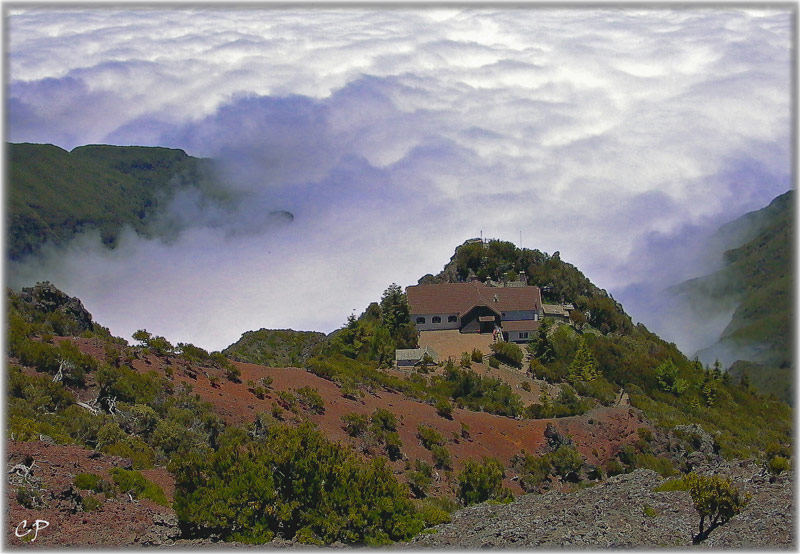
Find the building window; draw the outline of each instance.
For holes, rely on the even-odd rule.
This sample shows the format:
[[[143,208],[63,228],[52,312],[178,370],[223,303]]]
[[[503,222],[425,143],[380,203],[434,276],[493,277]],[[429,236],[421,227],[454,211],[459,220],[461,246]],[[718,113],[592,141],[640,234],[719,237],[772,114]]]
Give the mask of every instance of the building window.
[[[453,315],[449,315],[451,316],[448,316],[448,322],[452,323],[457,321],[457,316]]]
[[[419,324],[423,324],[427,321],[425,321],[425,317],[417,317],[416,319],[416,323]]]
[[[523,339],[527,339],[529,335],[528,332],[520,332],[519,335],[520,338]]]
[[[441,323],[441,317],[439,316],[433,316],[432,321],[432,323]]]

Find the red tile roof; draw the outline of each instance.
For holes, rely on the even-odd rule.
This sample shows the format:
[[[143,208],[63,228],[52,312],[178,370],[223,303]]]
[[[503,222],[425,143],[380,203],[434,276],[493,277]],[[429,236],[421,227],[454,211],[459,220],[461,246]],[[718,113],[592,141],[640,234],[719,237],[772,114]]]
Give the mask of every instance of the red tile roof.
[[[406,291],[411,313],[415,315],[422,314],[463,314],[476,305],[483,305],[491,307],[495,311],[537,310],[541,309],[541,296],[540,289],[534,286],[516,287],[489,287],[477,281],[467,283],[449,283],[409,286]]]
[[[542,321],[536,320],[519,320],[517,321],[502,321],[501,324],[502,330],[507,331],[534,331],[538,329]]]

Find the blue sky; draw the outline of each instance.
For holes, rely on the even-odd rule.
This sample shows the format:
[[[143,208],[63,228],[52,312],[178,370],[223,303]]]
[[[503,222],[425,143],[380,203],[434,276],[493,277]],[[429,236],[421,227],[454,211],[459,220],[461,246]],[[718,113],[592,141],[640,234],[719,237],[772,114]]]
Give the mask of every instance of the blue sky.
[[[124,337],[142,327],[173,340],[222,349],[248,330],[264,327],[331,331],[375,299],[393,281],[405,286],[441,269],[459,243],[480,233],[551,253],[557,251],[624,304],[632,315],[690,350],[693,346],[648,310],[646,297],[677,281],[703,273],[711,264],[698,261],[697,244],[720,224],[763,205],[791,187],[791,83],[792,9],[694,8],[690,9],[564,8],[483,9],[239,8],[71,8],[7,9],[7,140],[52,143],[68,149],[91,142],[181,147],[191,155],[214,157],[222,163],[231,186],[247,199],[236,214],[222,221],[191,198],[177,198],[171,209],[191,224],[171,243],[127,235],[115,252],[103,251],[96,236],[82,236],[67,249],[10,269],[12,284],[47,278],[83,300],[96,319]],[[274,210],[290,210],[296,217],[289,223],[268,216]]]

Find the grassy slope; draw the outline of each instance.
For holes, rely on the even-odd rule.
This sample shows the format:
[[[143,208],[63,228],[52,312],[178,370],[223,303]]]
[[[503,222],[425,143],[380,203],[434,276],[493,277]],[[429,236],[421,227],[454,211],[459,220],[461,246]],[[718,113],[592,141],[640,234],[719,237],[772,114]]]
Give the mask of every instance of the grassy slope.
[[[123,225],[131,225],[138,233],[147,234],[148,219],[180,185],[203,183],[209,161],[190,157],[183,150],[143,147],[83,146],[68,152],[54,145],[27,144],[8,144],[9,174],[7,199],[8,215],[8,257],[16,260],[35,252],[48,240],[60,243],[87,229],[99,229],[104,243],[113,245]]]

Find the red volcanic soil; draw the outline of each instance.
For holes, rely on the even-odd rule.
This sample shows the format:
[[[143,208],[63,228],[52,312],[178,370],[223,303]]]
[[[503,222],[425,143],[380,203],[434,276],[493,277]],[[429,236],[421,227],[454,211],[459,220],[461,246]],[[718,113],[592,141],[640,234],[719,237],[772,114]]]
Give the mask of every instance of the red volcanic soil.
[[[154,526],[154,517],[170,515],[172,510],[146,499],[131,500],[124,494],[106,500],[103,495],[72,488],[76,475],[80,473],[95,473],[111,482],[109,470],[115,467],[130,467],[130,462],[124,458],[103,455],[77,446],[48,444],[43,442],[29,442],[7,441],[5,446],[8,469],[31,458],[35,464],[32,472],[33,482],[42,492],[46,507],[29,509],[22,506],[17,499],[17,486],[7,481],[5,495],[8,523],[5,539],[8,547],[38,547],[49,548],[71,546],[115,546],[138,543],[146,538],[148,530]],[[89,512],[82,512],[75,493],[83,496],[92,495],[102,503],[99,509]],[[149,479],[161,483],[172,479],[163,467],[142,471]],[[32,529],[36,520],[46,521],[48,525],[40,523],[37,535]]]
[[[370,414],[380,407],[396,414],[404,458],[391,463],[395,473],[402,481],[409,466],[417,457],[433,464],[431,452],[423,447],[416,435],[420,423],[435,428],[444,438],[452,459],[453,472],[437,472],[431,494],[454,496],[456,483],[455,477],[467,459],[493,456],[507,467],[505,485],[517,494],[522,492],[510,467],[510,459],[519,452],[540,453],[547,448],[544,432],[549,422],[562,434],[569,435],[590,464],[599,465],[610,459],[626,444],[637,440],[637,428],[649,425],[638,411],[629,407],[599,408],[581,416],[548,420],[521,420],[455,408],[451,420],[440,417],[432,406],[386,390],[367,391],[359,401],[345,398],[336,384],[299,368],[269,368],[253,364],[235,363],[241,372],[241,383],[230,382],[220,369],[191,365],[177,356],[160,357],[150,354],[139,354],[131,364],[139,372],[154,371],[169,378],[174,384],[188,383],[201,398],[211,403],[218,414],[230,425],[247,425],[261,412],[269,413],[278,400],[278,392],[307,386],[315,388],[324,399],[325,411],[319,415],[299,408],[296,414],[284,409],[285,419],[290,422],[313,421],[329,439],[349,444],[367,456],[383,454],[382,447],[347,435],[343,429],[341,417],[349,413]],[[90,472],[110,480],[109,470],[114,467],[130,467],[130,460],[77,447],[35,442],[6,441],[7,470],[27,459],[34,459],[33,481],[43,492],[46,508],[27,509],[17,501],[17,485],[7,480],[6,493],[7,521],[6,545],[11,547],[104,546],[115,547],[146,543],[162,544],[165,526],[176,524],[172,510],[145,499],[132,500],[123,494],[106,500],[101,494],[93,495],[103,503],[96,511],[82,512],[76,494],[87,496],[92,492],[75,490],[73,485],[76,474]],[[141,471],[149,479],[160,485],[171,501],[174,493],[174,478],[163,467]],[[96,339],[71,338],[81,350],[99,359],[105,359],[104,344]],[[248,381],[256,382],[266,375],[274,380],[267,395],[261,400],[248,390]],[[74,391],[80,400],[91,401],[97,396],[97,386],[89,374],[86,389]],[[46,520],[50,525],[40,530],[34,543],[26,542],[33,532],[22,538],[16,537],[32,526],[35,520]],[[503,374],[477,364],[476,371],[497,376]],[[25,519],[28,526],[17,527]],[[36,373],[25,367],[25,373]]]
[[[370,414],[378,408],[388,409],[397,416],[403,454],[410,461],[419,458],[432,464],[432,453],[424,448],[416,436],[418,426],[422,424],[435,428],[446,440],[446,446],[452,457],[454,474],[458,472],[467,458],[496,457],[508,468],[512,457],[523,450],[538,454],[546,449],[545,428],[551,422],[559,432],[570,436],[589,464],[599,465],[609,460],[625,445],[637,439],[636,429],[648,425],[638,410],[629,407],[597,408],[581,416],[546,420],[514,419],[482,412],[454,409],[451,420],[437,414],[433,406],[406,397],[400,393],[381,390],[366,392],[360,400],[345,398],[335,383],[298,368],[270,368],[254,364],[233,362],[241,370],[241,383],[229,381],[218,368],[191,366],[177,356],[162,357],[146,354],[131,363],[138,371],[154,371],[165,376],[167,368],[172,369],[172,383],[189,383],[194,393],[213,404],[215,410],[228,424],[245,425],[253,421],[258,413],[271,411],[273,404],[278,403],[278,392],[308,386],[316,389],[324,400],[325,414],[316,414],[299,409],[298,415],[283,411],[289,421],[311,420],[332,440],[348,443],[358,450],[367,450],[361,439],[351,437],[343,430],[341,416],[350,413]],[[99,358],[104,358],[102,341],[74,338],[80,349]],[[248,381],[256,382],[266,376],[273,378],[271,388],[262,400],[248,390]],[[523,492],[508,470],[506,484],[516,493]],[[399,460],[391,463],[398,475],[403,472],[406,462]],[[172,490],[171,482],[159,482],[169,495]],[[91,386],[83,396],[92,398],[97,394]],[[462,423],[468,428],[468,437],[462,437]],[[380,450],[373,445],[371,454],[380,454]],[[477,363],[479,373],[489,369]],[[447,492],[440,483],[437,492]],[[209,377],[216,377],[214,384]]]

